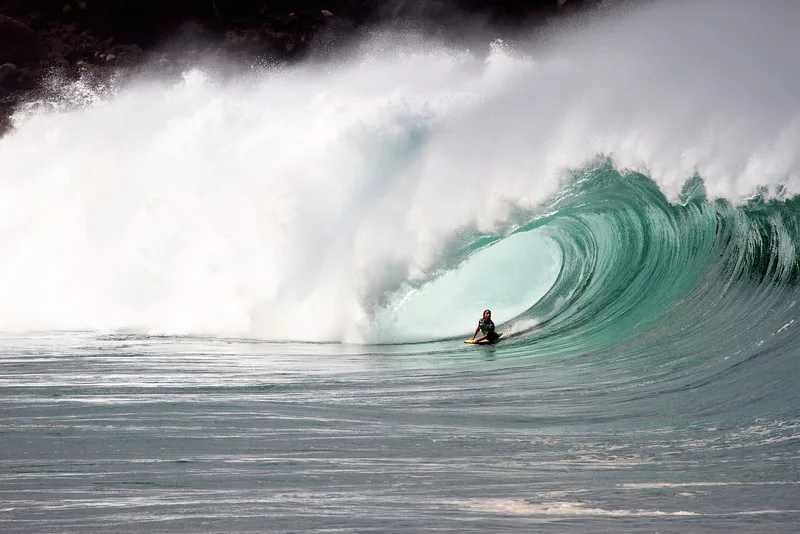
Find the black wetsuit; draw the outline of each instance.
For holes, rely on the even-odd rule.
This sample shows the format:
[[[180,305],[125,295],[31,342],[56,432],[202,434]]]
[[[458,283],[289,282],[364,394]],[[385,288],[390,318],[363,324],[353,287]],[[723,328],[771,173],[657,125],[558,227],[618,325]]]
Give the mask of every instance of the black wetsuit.
[[[485,338],[489,341],[495,341],[499,336],[495,331],[495,326],[491,319],[487,321],[483,318],[481,318],[478,325]]]

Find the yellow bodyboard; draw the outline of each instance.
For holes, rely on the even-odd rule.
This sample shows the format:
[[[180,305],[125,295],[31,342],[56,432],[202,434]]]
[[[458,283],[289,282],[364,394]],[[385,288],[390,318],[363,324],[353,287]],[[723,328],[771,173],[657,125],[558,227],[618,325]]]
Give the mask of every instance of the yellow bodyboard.
[[[468,339],[464,341],[464,343],[471,344],[488,344],[492,343],[497,342],[502,334],[503,333],[499,333],[497,339],[496,337],[494,341],[490,341],[488,340],[483,338],[475,339]]]

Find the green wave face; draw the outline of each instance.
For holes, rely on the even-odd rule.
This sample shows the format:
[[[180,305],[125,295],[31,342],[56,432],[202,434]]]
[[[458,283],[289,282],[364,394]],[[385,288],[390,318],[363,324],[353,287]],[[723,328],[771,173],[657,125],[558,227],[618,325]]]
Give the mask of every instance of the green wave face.
[[[456,246],[441,276],[407,294],[391,308],[396,327],[407,333],[416,331],[442,338],[473,328],[483,308],[492,308],[499,329],[508,333],[499,357],[532,358],[583,357],[582,362],[606,366],[616,361],[628,376],[647,376],[644,366],[702,366],[704,362],[772,343],[789,351],[794,335],[787,335],[794,320],[797,288],[798,199],[767,201],[758,196],[741,206],[706,199],[701,176],[687,182],[678,202],[669,202],[653,181],[640,173],[620,172],[608,161],[601,161],[574,173],[571,184],[537,213],[527,213],[527,221],[495,236],[472,234],[468,245]],[[630,367],[642,366],[641,373]]]
[[[607,162],[582,171],[569,192],[552,207],[556,213],[543,223],[560,247],[565,260],[561,275],[545,298],[533,305],[528,313],[541,318],[545,327],[537,335],[546,339],[558,338],[558,348],[585,350],[612,345],[637,334],[653,322],[661,319],[667,311],[695,290],[712,261],[717,235],[717,210],[703,199],[695,199],[682,206],[670,204],[652,181],[639,174],[620,174]]]

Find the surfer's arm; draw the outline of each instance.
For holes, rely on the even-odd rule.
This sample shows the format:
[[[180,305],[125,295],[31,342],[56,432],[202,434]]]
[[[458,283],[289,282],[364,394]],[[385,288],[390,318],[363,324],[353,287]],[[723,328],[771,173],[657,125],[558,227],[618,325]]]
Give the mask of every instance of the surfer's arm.
[[[480,330],[480,324],[476,329],[472,337],[473,341]]]

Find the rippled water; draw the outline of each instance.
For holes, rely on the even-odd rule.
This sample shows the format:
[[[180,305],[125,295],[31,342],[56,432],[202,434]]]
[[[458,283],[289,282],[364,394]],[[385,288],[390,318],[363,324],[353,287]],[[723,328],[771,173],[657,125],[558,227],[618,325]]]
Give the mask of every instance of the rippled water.
[[[793,380],[775,374],[768,390],[748,379],[754,369],[778,366],[745,361],[697,378],[710,385],[661,383],[641,377],[633,383],[600,375],[591,360],[514,360],[514,348],[492,347],[466,353],[446,343],[388,348],[65,334],[3,339],[2,412],[2,519],[8,532],[95,531],[246,532],[314,530],[380,531],[536,529],[567,531],[792,531],[798,517],[796,393]],[[741,380],[751,383],[738,394],[701,400],[709,391],[726,390]],[[761,412],[769,396],[786,398],[796,408]]]

